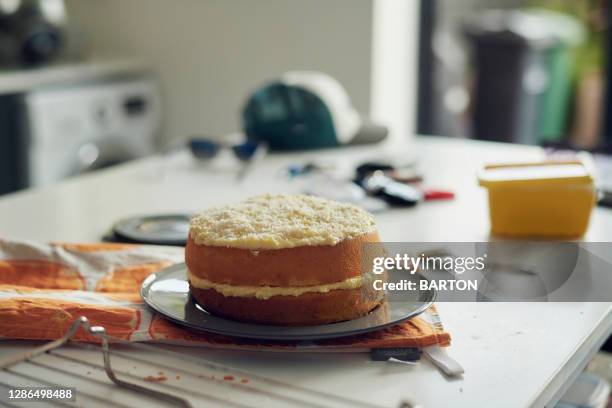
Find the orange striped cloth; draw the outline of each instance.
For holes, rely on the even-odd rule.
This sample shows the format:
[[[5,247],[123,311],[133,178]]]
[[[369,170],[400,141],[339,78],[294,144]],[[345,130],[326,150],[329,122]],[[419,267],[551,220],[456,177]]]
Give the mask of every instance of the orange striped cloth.
[[[89,244],[68,244],[64,243],[42,244],[31,242],[0,239],[0,338],[49,340],[61,337],[76,317],[85,316],[95,325],[104,326],[111,336],[130,341],[151,341],[178,344],[224,348],[293,351],[367,351],[373,348],[400,347],[424,347],[437,344],[444,346],[450,343],[450,335],[445,332],[434,307],[419,317],[387,329],[373,333],[309,343],[297,342],[270,342],[235,338],[186,330],[150,312],[143,304],[139,294],[140,285],[148,275],[166,266],[183,261],[183,248],[103,243]],[[86,341],[90,340],[84,332],[79,332],[76,339]]]

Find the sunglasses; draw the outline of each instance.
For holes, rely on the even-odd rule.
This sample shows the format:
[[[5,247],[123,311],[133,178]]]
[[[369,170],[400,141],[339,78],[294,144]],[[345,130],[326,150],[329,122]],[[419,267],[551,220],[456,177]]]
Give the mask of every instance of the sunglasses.
[[[198,159],[208,160],[215,157],[223,150],[230,150],[240,161],[248,161],[252,159],[260,149],[264,148],[263,144],[249,141],[237,144],[227,144],[209,139],[203,138],[192,138],[188,140],[188,145],[193,156]]]

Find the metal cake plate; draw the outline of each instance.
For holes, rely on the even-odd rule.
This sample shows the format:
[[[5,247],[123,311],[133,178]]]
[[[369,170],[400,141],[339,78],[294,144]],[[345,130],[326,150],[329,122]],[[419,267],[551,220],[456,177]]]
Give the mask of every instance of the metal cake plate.
[[[348,321],[330,324],[311,326],[280,326],[245,323],[213,315],[197,304],[190,295],[187,277],[187,269],[185,264],[176,264],[149,276],[142,284],[141,295],[146,305],[159,314],[180,325],[197,330],[236,337],[271,340],[316,340],[354,335],[379,330],[405,321],[418,315],[427,309],[434,301],[436,294],[435,290],[417,290],[408,292],[399,299],[385,302],[364,317]],[[425,279],[418,275],[407,275],[408,279]]]

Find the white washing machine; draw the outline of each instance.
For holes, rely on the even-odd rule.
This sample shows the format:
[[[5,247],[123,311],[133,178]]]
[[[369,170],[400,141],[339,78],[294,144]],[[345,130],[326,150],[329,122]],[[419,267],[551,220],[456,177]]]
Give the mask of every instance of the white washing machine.
[[[130,78],[62,87],[38,89],[28,93],[23,98],[27,139],[25,170],[27,174],[27,187],[44,185],[74,175],[146,155],[152,152],[155,138],[160,126],[160,98],[158,86],[155,80],[146,76],[139,76]]]

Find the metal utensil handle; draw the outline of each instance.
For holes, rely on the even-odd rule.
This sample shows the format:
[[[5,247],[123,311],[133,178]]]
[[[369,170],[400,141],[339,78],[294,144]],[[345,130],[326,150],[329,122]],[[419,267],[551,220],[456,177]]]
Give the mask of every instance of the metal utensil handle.
[[[157,398],[188,408],[192,408],[191,404],[187,399],[145,387],[119,379],[114,372],[111,365],[109,343],[105,328],[101,326],[92,326],[86,317],[82,316],[73,322],[67,332],[60,338],[35,349],[0,360],[0,369],[5,369],[22,362],[30,360],[40,355],[60,347],[68,342],[75,335],[79,328],[83,327],[89,334],[101,339],[105,372],[110,380],[115,384],[121,387]]]

